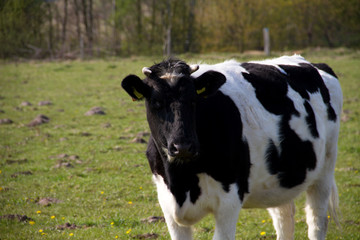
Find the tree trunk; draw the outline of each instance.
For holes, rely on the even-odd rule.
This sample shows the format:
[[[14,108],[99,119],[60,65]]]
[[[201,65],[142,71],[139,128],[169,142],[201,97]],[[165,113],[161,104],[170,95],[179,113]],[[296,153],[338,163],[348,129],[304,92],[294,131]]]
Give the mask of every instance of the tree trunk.
[[[165,46],[166,56],[169,57],[170,57],[172,53],[171,50],[171,44],[172,40],[171,40],[172,22],[172,13],[171,4],[171,0],[167,0],[167,12],[168,18],[166,34],[166,39]]]
[[[64,15],[62,23],[62,28],[61,45],[62,45],[61,54],[63,57],[65,49],[66,35],[67,20],[68,16],[68,0],[64,0]]]
[[[135,37],[138,44],[138,46],[142,46],[142,35],[143,37],[142,28],[142,11],[141,0],[137,0],[136,3],[136,37]],[[141,50],[143,50],[142,48]]]
[[[92,29],[93,21],[92,16],[92,0],[82,0],[82,6],[83,20],[85,28],[87,40],[87,44],[86,51],[89,56],[92,56],[92,50],[93,38]],[[88,7],[87,2],[89,2],[89,6]]]
[[[75,13],[76,21],[76,29],[78,41],[79,45],[80,57],[82,60],[84,57],[83,40],[81,35],[80,18],[80,13],[79,15],[80,10],[80,6],[78,2],[78,0],[74,0]]]
[[[89,30],[88,34],[89,48],[89,55],[92,56],[93,54],[93,0],[89,0]]]
[[[53,16],[52,12],[51,3],[47,3],[48,13],[48,21],[49,26],[48,37],[48,48],[50,55],[51,58],[53,58],[53,49],[54,45],[53,40],[53,27],[52,20]]]
[[[151,23],[151,27],[150,40],[149,42],[150,48],[152,48],[155,41],[156,27],[156,0],[152,0],[152,10]]]
[[[193,39],[194,25],[194,11],[196,3],[196,0],[190,0],[189,13],[187,32],[187,37],[185,43],[184,51],[187,52],[189,52],[190,51]]]
[[[113,45],[112,49],[113,55],[121,54],[120,53],[121,46],[120,44],[120,40],[118,36],[118,31],[117,33],[118,27],[117,14],[117,9],[116,0],[112,0],[112,4],[113,18]]]

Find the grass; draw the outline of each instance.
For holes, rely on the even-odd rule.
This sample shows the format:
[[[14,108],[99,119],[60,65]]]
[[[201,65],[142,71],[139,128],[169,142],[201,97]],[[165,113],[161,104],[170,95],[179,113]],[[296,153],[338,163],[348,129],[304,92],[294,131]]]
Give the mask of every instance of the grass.
[[[32,61],[19,63],[1,63],[0,71],[0,119],[9,118],[15,123],[0,125],[0,216],[11,214],[27,215],[33,221],[23,221],[0,219],[0,239],[132,239],[141,234],[150,233],[158,233],[158,239],[169,239],[165,222],[143,223],[140,219],[162,215],[145,155],[146,144],[131,142],[139,132],[149,132],[143,103],[134,103],[120,87],[121,80],[129,73],[141,75],[141,67],[151,65],[162,58],[140,58],[95,60],[85,62],[75,61],[53,62]],[[334,50],[305,50],[300,53],[313,62],[327,62],[338,75],[344,92],[344,112],[340,135],[338,160],[336,170],[336,177],[339,191],[342,229],[337,229],[332,221],[329,226],[327,239],[358,239],[360,235],[360,104],[359,100],[360,84],[360,53],[344,49]],[[241,210],[238,223],[236,239],[276,239],[270,216],[264,209]],[[241,61],[264,58],[264,56],[217,54],[206,55],[184,55],[180,57],[193,62],[201,60],[211,63],[234,57]],[[295,239],[306,239],[307,231],[303,209],[304,205],[304,195],[297,200],[296,226]],[[211,239],[214,231],[214,221],[210,215],[195,226],[194,239]],[[43,114],[51,118],[48,123],[34,127],[25,126],[39,114]],[[57,167],[59,154],[78,155],[78,159],[64,158],[72,167]],[[85,116],[85,112],[96,106],[102,107],[107,115]],[[56,198],[62,202],[46,206],[38,205],[38,200],[47,197]],[[76,224],[77,228],[60,230],[57,227],[66,223]],[[38,106],[37,103],[44,100],[52,101],[52,105]],[[33,106],[20,106],[23,101],[29,101]]]

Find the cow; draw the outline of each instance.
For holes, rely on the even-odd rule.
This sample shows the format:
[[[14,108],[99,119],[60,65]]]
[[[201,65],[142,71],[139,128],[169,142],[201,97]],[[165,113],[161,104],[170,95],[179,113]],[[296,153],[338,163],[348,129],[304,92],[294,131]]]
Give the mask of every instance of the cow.
[[[309,239],[314,240],[325,239],[328,222],[328,212],[335,220],[338,198],[334,176],[342,101],[342,91],[336,75],[328,65],[310,63],[298,54],[261,61],[254,61],[242,63],[232,60],[212,65],[204,64],[190,64],[178,59],[170,58],[150,67],[144,67],[142,71],[146,78],[142,80],[137,75],[129,75],[122,80],[122,88],[136,101],[145,99],[146,114],[151,134],[148,143],[146,154],[157,190],[159,200],[171,238],[181,240],[192,239],[191,226],[211,212],[215,218],[214,240],[235,239],[237,219],[241,208],[267,208],[271,216],[278,239],[293,239],[295,206],[293,201],[301,192],[306,192],[306,215]]]

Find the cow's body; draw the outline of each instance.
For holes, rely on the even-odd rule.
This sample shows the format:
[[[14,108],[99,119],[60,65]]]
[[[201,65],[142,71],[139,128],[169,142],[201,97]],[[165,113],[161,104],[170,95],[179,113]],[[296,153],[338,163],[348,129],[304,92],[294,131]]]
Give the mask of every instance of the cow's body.
[[[200,65],[198,70],[188,76],[188,72],[183,73],[184,66],[178,66],[174,60],[142,70],[148,77],[144,82],[149,88],[145,90],[136,86],[132,88],[124,86],[131,96],[131,89],[136,89],[145,96],[149,123],[152,134],[149,141],[147,155],[157,188],[159,201],[165,216],[171,237],[175,239],[191,239],[191,226],[209,213],[214,213],[216,224],[214,239],[234,239],[238,215],[241,208],[268,208],[272,218],[279,239],[291,239],[293,235],[295,210],[293,200],[302,192],[307,191],[307,204],[306,208],[310,239],[324,239],[326,235],[328,202],[333,210],[337,195],[333,172],[335,166],[342,97],[340,86],[336,76],[328,66],[323,64],[313,65],[298,55],[260,62],[239,63],[233,60],[214,65]],[[212,87],[202,83],[214,78],[223,79],[213,92],[202,96],[203,91]],[[187,86],[182,79],[184,75],[194,82],[195,90],[192,85]],[[189,91],[197,91],[198,96],[190,95]],[[186,101],[191,97],[192,108]],[[161,130],[156,124],[165,126]],[[157,103],[154,98],[165,102]],[[191,67],[189,73],[197,69]],[[194,130],[187,133],[189,127]]]

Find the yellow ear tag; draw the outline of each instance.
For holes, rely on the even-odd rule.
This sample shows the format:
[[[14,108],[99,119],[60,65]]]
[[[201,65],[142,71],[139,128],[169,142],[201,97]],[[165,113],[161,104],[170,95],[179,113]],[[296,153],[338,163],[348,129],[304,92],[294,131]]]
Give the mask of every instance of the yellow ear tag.
[[[143,95],[140,93],[134,88],[133,91],[134,94],[138,99],[139,100],[143,98]]]
[[[198,95],[204,92],[205,92],[206,88],[204,87],[201,89],[197,90],[197,93]]]

